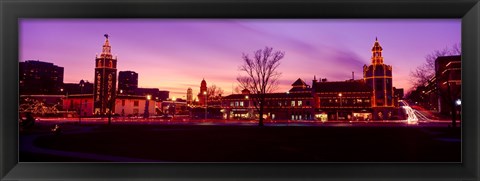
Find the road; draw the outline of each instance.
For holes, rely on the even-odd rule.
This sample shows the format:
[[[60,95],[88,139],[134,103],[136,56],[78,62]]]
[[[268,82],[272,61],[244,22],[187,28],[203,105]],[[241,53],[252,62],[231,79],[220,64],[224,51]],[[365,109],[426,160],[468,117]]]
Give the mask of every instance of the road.
[[[412,108],[408,102],[404,100],[400,100],[399,103],[399,104],[406,112],[408,116],[408,119],[406,120],[408,124],[428,123],[451,124],[452,121],[448,119],[446,120],[434,119],[430,116],[424,113],[423,112]],[[457,124],[460,124],[460,120],[457,120]]]

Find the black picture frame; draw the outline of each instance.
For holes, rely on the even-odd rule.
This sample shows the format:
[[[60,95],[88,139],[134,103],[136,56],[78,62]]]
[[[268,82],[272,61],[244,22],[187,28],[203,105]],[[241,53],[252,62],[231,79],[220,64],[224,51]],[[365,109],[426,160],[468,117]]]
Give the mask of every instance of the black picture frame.
[[[145,0],[141,1],[127,0],[101,1],[89,0],[41,0],[37,1],[25,0],[0,0],[0,24],[1,30],[0,43],[0,74],[0,134],[0,179],[6,180],[180,180],[326,180],[479,180],[479,101],[479,95],[480,17],[480,5],[478,0],[304,0],[299,1],[285,0],[242,0],[182,0],[178,1],[166,0]],[[462,163],[277,163],[114,163],[18,163],[18,22],[19,18],[287,18],[291,19],[312,18],[462,18],[462,118]]]

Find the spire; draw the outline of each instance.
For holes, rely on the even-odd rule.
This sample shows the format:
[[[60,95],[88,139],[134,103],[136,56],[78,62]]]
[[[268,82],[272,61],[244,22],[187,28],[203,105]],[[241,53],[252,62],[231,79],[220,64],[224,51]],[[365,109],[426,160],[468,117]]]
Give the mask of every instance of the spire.
[[[105,38],[106,38],[105,41],[104,46],[103,44],[102,52],[100,56],[102,58],[112,58],[111,49],[111,47],[109,43],[109,36],[108,34],[104,34]]]
[[[372,49],[372,64],[383,64],[383,60],[382,53],[383,48],[381,47],[379,41],[378,43],[378,38],[376,37],[374,45]]]

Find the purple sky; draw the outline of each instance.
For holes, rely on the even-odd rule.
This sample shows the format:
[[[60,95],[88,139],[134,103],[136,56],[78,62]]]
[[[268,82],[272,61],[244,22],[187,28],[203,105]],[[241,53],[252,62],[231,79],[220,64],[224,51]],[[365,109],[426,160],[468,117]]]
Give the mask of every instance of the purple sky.
[[[286,53],[278,70],[282,73],[281,84],[277,92],[286,92],[297,78],[301,78],[310,85],[314,75],[318,78],[327,78],[330,82],[350,79],[353,70],[357,79],[362,77],[362,65],[370,64],[371,50],[376,36],[383,48],[384,63],[393,66],[393,83],[395,87],[411,89],[409,72],[425,61],[425,56],[435,50],[461,43],[461,19],[427,20],[384,20],[380,19],[360,20],[346,20],[342,19],[328,20],[245,20],[223,19],[214,20],[146,19],[125,19],[121,20],[103,19],[20,19],[20,61],[35,60],[50,62],[65,68],[64,83],[77,83],[82,79],[93,82],[94,62],[96,54],[100,54],[105,37],[103,35],[108,32],[113,54],[118,56],[118,71],[132,70],[139,73],[139,87],[157,88],[170,91],[170,97],[185,98],[187,88],[191,87],[195,95],[198,93],[201,80],[205,78],[208,86],[214,84],[221,87],[226,95],[232,93],[232,86],[237,86],[236,77],[242,74],[238,69],[242,62],[242,52],[252,55],[253,51],[268,46]]]

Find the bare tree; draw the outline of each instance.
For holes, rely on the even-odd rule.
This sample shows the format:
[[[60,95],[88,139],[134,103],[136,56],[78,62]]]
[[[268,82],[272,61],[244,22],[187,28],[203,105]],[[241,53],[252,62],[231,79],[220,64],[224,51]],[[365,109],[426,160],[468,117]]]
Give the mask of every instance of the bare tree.
[[[238,76],[237,79],[240,88],[249,90],[252,95],[251,98],[253,101],[255,108],[259,114],[259,126],[263,126],[263,119],[265,100],[266,93],[270,93],[274,91],[278,86],[278,79],[282,74],[276,70],[280,64],[280,60],[284,57],[285,53],[280,51],[273,52],[273,48],[269,47],[264,47],[266,48],[254,51],[254,55],[251,59],[249,55],[244,53],[242,57],[243,61],[243,65],[238,68],[247,74],[244,76]]]
[[[417,87],[424,84],[431,78],[435,75],[435,61],[438,57],[442,56],[459,55],[461,54],[461,48],[459,44],[454,44],[453,46],[449,47],[444,47],[446,48],[440,50],[436,50],[429,54],[425,57],[426,62],[415,69],[415,70],[410,72],[411,78],[410,82],[411,81],[414,86]]]
[[[208,100],[217,101],[219,101],[221,97],[221,96],[224,92],[221,88],[216,86],[217,85],[211,85],[211,86],[207,88],[207,96]]]

